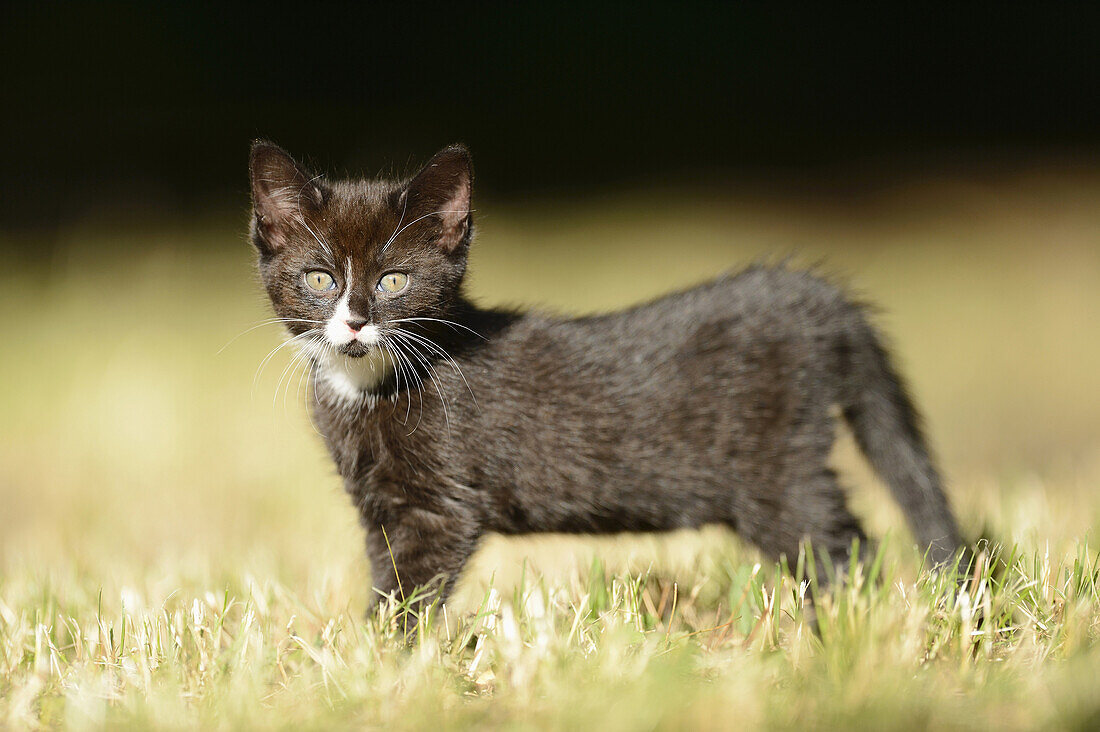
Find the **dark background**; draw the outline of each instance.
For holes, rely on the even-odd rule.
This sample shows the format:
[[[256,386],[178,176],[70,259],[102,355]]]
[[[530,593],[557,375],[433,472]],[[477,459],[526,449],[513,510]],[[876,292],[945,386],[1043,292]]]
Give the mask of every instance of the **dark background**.
[[[1037,158],[1092,162],[1100,141],[1100,105],[1096,105],[1100,24],[1096,7],[991,5],[963,11],[829,10],[799,6],[667,5],[405,5],[394,7],[183,5],[78,5],[35,3],[7,7],[2,34],[5,98],[0,226],[11,229],[49,227],[92,212],[149,208],[186,211],[205,206],[244,205],[248,140],[268,136],[327,170],[363,172],[402,171],[446,143],[464,140],[474,151],[480,190],[498,198],[574,193],[619,186],[706,185],[742,180],[835,193],[942,166],[1021,166]]]

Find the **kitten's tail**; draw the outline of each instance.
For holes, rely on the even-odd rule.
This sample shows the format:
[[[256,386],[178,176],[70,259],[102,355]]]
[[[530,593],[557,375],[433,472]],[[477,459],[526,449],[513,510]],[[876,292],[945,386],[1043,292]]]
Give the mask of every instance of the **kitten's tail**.
[[[887,353],[871,326],[863,320],[858,329],[851,358],[852,391],[843,412],[861,449],[874,469],[887,484],[902,508],[921,547],[928,549],[928,557],[934,565],[943,565],[951,560],[961,544],[958,528],[943,491],[940,477],[921,429],[919,415]]]

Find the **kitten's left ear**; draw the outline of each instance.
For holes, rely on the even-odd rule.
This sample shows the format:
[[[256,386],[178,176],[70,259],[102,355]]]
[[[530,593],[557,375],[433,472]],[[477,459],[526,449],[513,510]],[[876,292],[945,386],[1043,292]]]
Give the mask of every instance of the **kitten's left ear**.
[[[469,242],[472,220],[471,213],[472,167],[470,153],[463,145],[454,145],[443,149],[434,156],[409,183],[406,189],[408,217],[421,217],[439,222],[438,245],[448,253],[452,253]]]

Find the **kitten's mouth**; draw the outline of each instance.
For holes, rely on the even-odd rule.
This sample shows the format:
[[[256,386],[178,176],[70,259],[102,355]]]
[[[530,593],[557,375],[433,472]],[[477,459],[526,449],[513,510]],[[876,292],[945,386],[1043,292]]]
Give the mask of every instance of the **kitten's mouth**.
[[[353,341],[337,348],[338,352],[345,356],[353,358],[360,358],[370,354],[374,347],[362,343],[358,341]]]

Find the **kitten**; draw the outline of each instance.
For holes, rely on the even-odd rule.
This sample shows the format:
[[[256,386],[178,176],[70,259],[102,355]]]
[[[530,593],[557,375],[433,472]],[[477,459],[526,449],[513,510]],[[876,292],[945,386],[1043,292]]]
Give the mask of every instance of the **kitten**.
[[[806,272],[761,266],[618,313],[573,319],[477,308],[464,297],[462,287],[472,235],[472,170],[464,147],[446,147],[410,180],[330,181],[308,172],[276,145],[258,140],[252,148],[250,165],[254,210],[250,229],[262,278],[274,308],[312,364],[312,414],[364,525],[374,587],[384,594],[426,586],[443,599],[485,533],[661,531],[723,522],[773,557],[797,557],[802,540],[839,562],[864,534],[827,462],[834,437],[834,407],[850,425],[862,450],[901,504],[917,539],[934,564],[947,563],[961,542],[911,401],[865,311],[830,284]]]

